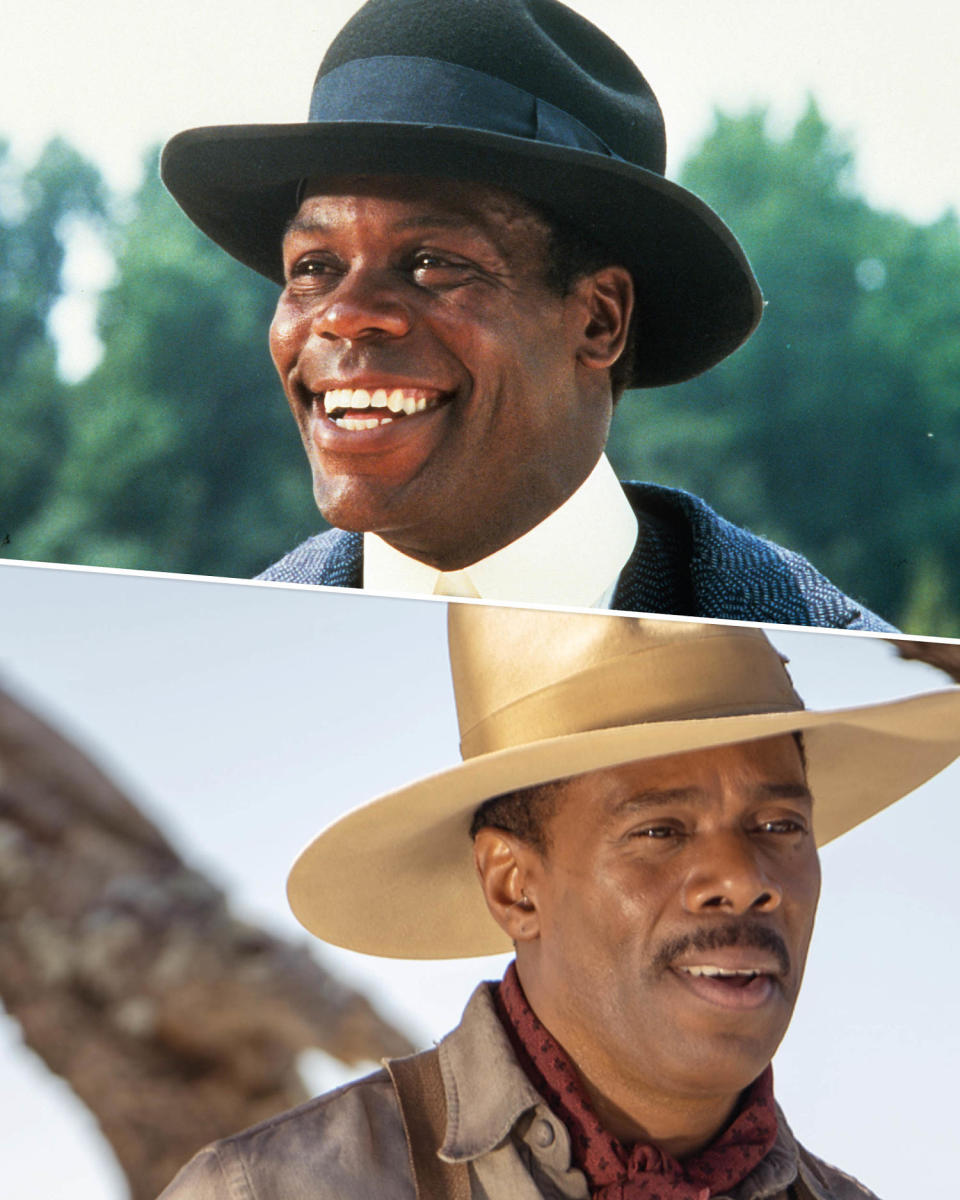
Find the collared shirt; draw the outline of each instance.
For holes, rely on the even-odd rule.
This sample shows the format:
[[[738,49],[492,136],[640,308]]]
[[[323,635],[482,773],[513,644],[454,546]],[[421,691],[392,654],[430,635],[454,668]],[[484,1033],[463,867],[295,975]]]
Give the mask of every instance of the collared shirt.
[[[802,556],[730,524],[694,495],[653,484],[627,483],[623,487],[644,531],[621,574],[611,606],[626,612],[661,612],[728,620],[742,620],[895,633],[895,628],[836,588]],[[363,534],[333,529],[310,537],[256,577],[262,581],[359,589],[363,584]]]
[[[161,1200],[408,1200],[413,1192],[406,1140],[394,1090],[385,1071],[380,1071],[206,1148],[193,1158],[162,1194]],[[469,1164],[473,1197],[490,1200],[590,1200],[585,1174],[573,1164],[568,1130],[536,1090],[517,1061],[494,1007],[489,984],[481,984],[472,996],[460,1025],[440,1042],[439,1057],[447,1108],[447,1126],[440,1157]],[[778,1112],[778,1139],[764,1160],[729,1194],[729,1200],[787,1200],[786,1190],[799,1171],[814,1200],[877,1200],[853,1179],[807,1156],[803,1158],[782,1114]]]
[[[586,480],[559,508],[517,540],[462,570],[443,573],[396,550],[376,534],[365,534],[363,548],[363,588],[390,593],[471,596],[488,600],[582,607],[609,608],[620,573],[633,551],[638,535],[638,521],[606,456],[602,456]]]

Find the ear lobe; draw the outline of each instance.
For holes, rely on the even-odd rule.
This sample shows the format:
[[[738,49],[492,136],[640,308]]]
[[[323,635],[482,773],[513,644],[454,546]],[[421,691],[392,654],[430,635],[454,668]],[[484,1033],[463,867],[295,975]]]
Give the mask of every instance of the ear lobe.
[[[587,313],[587,321],[583,331],[583,340],[577,355],[578,360],[582,365],[597,369],[608,369],[617,361],[625,347],[634,305],[634,285],[630,274],[623,266],[611,265],[584,277],[575,284],[576,290],[581,290]]]
[[[532,941],[539,937],[539,915],[535,902],[527,894],[526,887],[530,873],[528,859],[535,851],[515,837],[499,829],[484,827],[477,832],[474,842],[474,859],[489,911],[496,922],[513,942]]]

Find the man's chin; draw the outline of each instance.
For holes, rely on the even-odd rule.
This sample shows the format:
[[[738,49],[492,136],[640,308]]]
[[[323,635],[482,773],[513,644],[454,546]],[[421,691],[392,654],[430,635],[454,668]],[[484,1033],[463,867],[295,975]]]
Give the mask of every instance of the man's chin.
[[[702,1093],[704,1089],[716,1094],[732,1094],[740,1092],[757,1078],[771,1061],[786,1032],[790,1017],[782,1002],[764,1013],[729,1013],[711,1014],[711,1019],[678,1023],[674,1037],[674,1044],[677,1049],[678,1082],[683,1081],[683,1089],[693,1095]],[[680,1017],[675,1009],[674,1018]]]
[[[687,1062],[687,1083],[692,1095],[702,1090],[706,1081],[712,1093],[733,1095],[740,1092],[751,1084],[769,1065],[782,1039],[785,1029],[751,1035],[744,1032],[736,1033],[730,1032],[701,1040],[699,1046],[690,1056]]]
[[[335,528],[351,532],[380,532],[384,525],[382,506],[378,504],[368,495],[358,493],[361,489],[349,488],[339,488],[332,492],[325,479],[320,486],[314,485],[314,497],[316,505],[324,519]]]
[[[671,1090],[678,1095],[685,1095],[692,1099],[701,1098],[705,1095],[734,1097],[752,1084],[771,1062],[775,1048],[738,1039],[687,1048],[687,1053],[675,1063]]]
[[[377,534],[402,552],[428,562],[427,554],[418,552],[420,541],[427,547],[440,538],[440,531],[432,532],[428,521],[425,527],[422,519],[424,512],[431,512],[431,506],[418,505],[413,497],[407,498],[405,486],[390,485],[379,479],[362,476],[314,477],[314,499],[321,514],[332,527],[350,532]]]

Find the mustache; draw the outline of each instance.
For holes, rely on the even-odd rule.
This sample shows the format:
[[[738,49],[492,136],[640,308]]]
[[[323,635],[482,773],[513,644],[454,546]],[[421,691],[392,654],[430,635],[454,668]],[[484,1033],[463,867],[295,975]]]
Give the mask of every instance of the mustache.
[[[675,959],[690,951],[705,951],[737,946],[755,948],[771,953],[776,959],[782,975],[788,975],[791,965],[790,954],[783,938],[779,933],[753,918],[745,918],[741,920],[702,927],[669,940],[660,947],[654,958],[654,965],[662,970],[668,968]]]

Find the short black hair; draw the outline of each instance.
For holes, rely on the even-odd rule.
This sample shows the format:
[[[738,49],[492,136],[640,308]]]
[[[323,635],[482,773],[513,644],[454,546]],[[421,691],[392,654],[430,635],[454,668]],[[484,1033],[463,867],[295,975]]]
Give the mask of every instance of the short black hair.
[[[536,849],[544,857],[549,849],[548,823],[556,808],[556,801],[566,779],[558,779],[494,796],[481,804],[474,813],[470,828],[471,839],[475,839],[477,832],[484,827],[496,828],[509,833]],[[791,731],[800,755],[805,777],[807,773],[807,758],[802,731]]]
[[[547,226],[549,233],[547,252],[545,280],[549,289],[561,297],[568,295],[577,280],[606,266],[622,265],[616,253],[582,229],[557,216],[545,206],[533,204],[532,206]],[[610,369],[611,387],[615,403],[631,382],[636,354],[637,309],[632,314],[623,352]]]
[[[473,840],[481,828],[492,827],[509,833],[531,846],[544,856],[549,848],[547,824],[555,809],[555,802],[565,780],[556,780],[497,795],[485,801],[474,813],[469,834]]]

